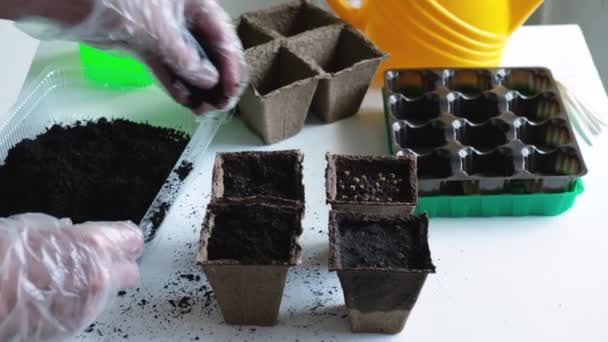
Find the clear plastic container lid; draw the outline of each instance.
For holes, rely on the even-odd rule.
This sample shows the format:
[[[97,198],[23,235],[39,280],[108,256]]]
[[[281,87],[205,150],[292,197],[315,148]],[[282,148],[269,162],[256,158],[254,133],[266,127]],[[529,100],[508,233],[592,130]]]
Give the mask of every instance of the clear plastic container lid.
[[[0,123],[0,164],[4,163],[10,149],[23,140],[34,138],[56,123],[67,125],[82,121],[96,120],[100,118],[115,119],[125,119],[135,122],[150,124],[154,126],[175,129],[191,135],[191,140],[150,207],[144,218],[140,223],[147,243],[154,239],[166,213],[170,210],[182,187],[187,187],[192,177],[180,180],[175,171],[185,159],[194,164],[191,175],[198,174],[199,162],[216,133],[220,125],[231,117],[230,113],[222,112],[211,113],[199,118],[195,116],[186,108],[179,106],[162,90],[156,86],[140,87],[118,87],[93,81],[84,76],[88,73],[82,68],[47,69],[25,90],[18,103]]]

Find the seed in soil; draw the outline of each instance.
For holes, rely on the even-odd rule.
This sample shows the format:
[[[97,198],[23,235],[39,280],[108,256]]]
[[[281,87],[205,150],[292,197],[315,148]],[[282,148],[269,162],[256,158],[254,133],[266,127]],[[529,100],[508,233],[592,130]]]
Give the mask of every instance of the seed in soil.
[[[412,199],[413,193],[412,188],[403,182],[403,178],[396,179],[395,173],[390,173],[387,178],[383,172],[372,172],[379,167],[371,163],[353,163],[349,165],[350,170],[339,173],[342,177],[337,183],[344,184],[337,187],[337,198],[344,200],[352,200],[356,201],[360,199],[367,201],[371,199],[377,202],[393,202],[393,200],[406,202]]]

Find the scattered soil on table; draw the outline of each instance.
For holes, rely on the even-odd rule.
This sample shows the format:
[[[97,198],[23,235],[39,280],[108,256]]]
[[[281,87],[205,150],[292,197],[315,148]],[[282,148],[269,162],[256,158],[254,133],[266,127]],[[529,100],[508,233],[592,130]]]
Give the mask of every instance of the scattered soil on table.
[[[414,199],[414,190],[410,181],[410,175],[405,167],[388,167],[381,162],[367,161],[361,161],[347,165],[338,166],[336,199],[344,201],[377,202],[408,202]]]
[[[263,195],[295,200],[303,200],[302,181],[301,176],[298,171],[297,158],[295,154],[289,153],[281,154],[277,153],[267,154],[254,154],[240,153],[233,155],[226,155],[223,162],[224,176],[224,196],[229,197],[247,197],[257,195]]]
[[[193,163],[188,161],[184,160],[180,165],[175,171],[180,181],[184,181],[189,175],[192,172],[193,168]]]
[[[156,235],[161,224],[164,220],[170,209],[170,204],[166,202],[162,202],[149,217],[150,223],[152,224],[150,230],[145,237],[145,242],[151,241]],[[134,222],[139,222],[138,220]],[[143,214],[142,217],[143,219]]]
[[[33,140],[27,138],[10,150],[4,165],[0,167],[0,187],[3,199],[10,199],[0,206],[0,217],[27,212],[42,212],[59,217],[68,217],[77,223],[86,221],[127,220],[139,223],[183,151],[188,141],[188,136],[178,131],[120,120],[110,121],[102,119],[94,122],[77,123],[72,126],[55,125]]]
[[[294,211],[251,205],[239,205],[237,206],[218,206],[214,208],[215,214],[214,224],[208,244],[208,254],[209,260],[237,260],[244,264],[270,264],[274,261],[279,262],[288,262],[294,245],[294,237],[297,233],[297,221],[299,217]]]
[[[433,269],[428,242],[425,235],[421,234],[418,228],[418,224],[413,217],[398,219],[361,220],[354,218],[344,217],[338,220],[340,239],[340,253],[343,266],[349,268],[363,267],[394,268],[417,270]]]

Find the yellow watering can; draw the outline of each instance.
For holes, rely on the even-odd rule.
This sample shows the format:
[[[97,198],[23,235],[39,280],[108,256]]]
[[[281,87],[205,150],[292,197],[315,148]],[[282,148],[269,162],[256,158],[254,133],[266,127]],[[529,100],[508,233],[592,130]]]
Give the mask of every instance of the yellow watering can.
[[[362,0],[359,8],[353,7],[348,0],[328,0],[329,4],[338,15],[359,29],[383,50],[392,55],[381,66],[375,80],[374,85],[381,85],[383,72],[388,68],[440,67],[491,67],[499,65],[507,39],[515,29],[522,25],[543,0]]]

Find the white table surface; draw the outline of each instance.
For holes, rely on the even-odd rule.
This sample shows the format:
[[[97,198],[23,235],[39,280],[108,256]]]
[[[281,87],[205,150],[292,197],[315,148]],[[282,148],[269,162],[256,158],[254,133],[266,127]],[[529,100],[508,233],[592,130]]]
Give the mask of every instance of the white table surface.
[[[427,341],[608,341],[608,228],[605,222],[608,188],[607,136],[600,138],[592,148],[584,147],[584,156],[590,172],[584,179],[586,190],[578,199],[573,209],[558,217],[459,219],[432,219],[430,229],[430,245],[438,274],[430,276],[403,333],[395,336],[351,335],[348,329],[342,295],[336,275],[327,272],[327,211],[324,201],[324,152],[386,154],[385,132],[379,93],[371,90],[359,115],[328,126],[314,120],[296,137],[272,146],[265,146],[236,119],[221,129],[208,153],[206,166],[195,185],[182,194],[164,224],[159,243],[144,259],[139,291],[131,290],[117,300],[98,321],[93,331],[76,338],[88,341],[122,340],[125,334],[132,341],[189,341],[193,340],[248,341],[392,340]],[[307,209],[303,236],[304,264],[290,272],[286,288],[278,326],[271,328],[236,327],[225,325],[213,300],[208,307],[202,292],[196,290],[207,283],[201,270],[194,262],[204,206],[208,203],[211,164],[216,151],[287,149],[298,148],[305,152],[304,180],[306,185]],[[514,34],[505,54],[504,66],[548,66],[558,79],[584,96],[585,100],[604,111],[608,108],[608,100],[579,26],[556,26],[524,27]],[[58,43],[42,43],[28,76],[29,80],[47,65],[74,65],[77,61],[74,44]],[[12,66],[2,63],[1,90],[17,87],[24,75],[9,71]],[[181,315],[169,304],[168,299],[178,300],[185,295],[193,295],[193,312]],[[26,48],[9,50],[14,59],[27,64],[33,53]],[[179,279],[179,274],[201,275],[200,282]],[[0,98],[5,104],[16,100]]]

